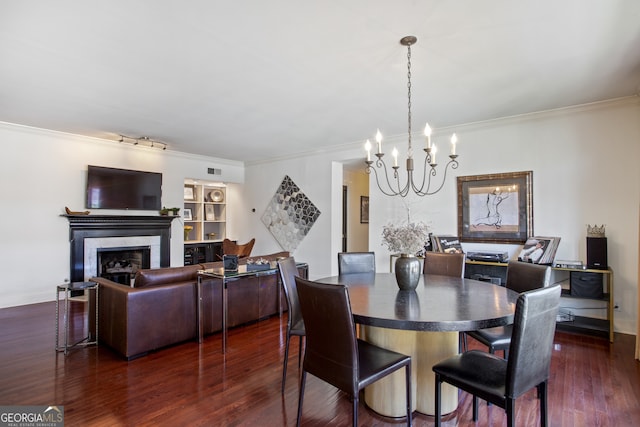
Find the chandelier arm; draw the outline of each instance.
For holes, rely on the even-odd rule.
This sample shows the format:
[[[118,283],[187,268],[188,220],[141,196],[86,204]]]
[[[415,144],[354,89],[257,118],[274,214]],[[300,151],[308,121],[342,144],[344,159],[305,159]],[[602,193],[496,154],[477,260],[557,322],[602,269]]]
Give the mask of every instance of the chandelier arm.
[[[377,186],[381,192],[387,196],[395,196],[399,193],[395,193],[392,188],[390,184],[389,185],[388,175],[386,172],[386,164],[385,167],[385,175],[387,182],[387,184],[391,192],[386,191],[380,184],[377,169],[373,167],[369,164],[367,164],[367,166],[365,170],[366,173],[370,175],[372,170],[374,173]],[[384,162],[380,162],[383,164],[384,166]],[[376,164],[378,163],[377,161]]]
[[[435,173],[435,169],[429,165],[431,160],[430,154],[428,154],[425,156],[423,168],[422,183],[419,189],[412,181],[412,186],[413,190],[416,194],[421,196],[428,194],[429,189],[431,184],[431,178]],[[424,190],[427,175],[429,175],[429,178],[426,190]],[[427,173],[427,168],[428,164],[431,169]]]
[[[434,191],[429,191],[430,183],[426,191],[418,193],[418,195],[422,196],[427,195],[432,195],[438,193],[443,187],[446,181],[447,173],[448,170],[451,166],[451,169],[457,169],[458,165],[457,160],[453,159],[446,164],[443,173],[443,177],[441,182],[437,189],[432,190]],[[433,176],[435,176],[435,169],[433,169]]]

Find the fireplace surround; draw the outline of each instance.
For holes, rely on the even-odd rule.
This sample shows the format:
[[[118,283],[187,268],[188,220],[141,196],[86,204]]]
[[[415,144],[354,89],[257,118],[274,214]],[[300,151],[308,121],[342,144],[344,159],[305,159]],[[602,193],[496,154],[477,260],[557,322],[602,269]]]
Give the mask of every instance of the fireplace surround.
[[[151,262],[151,267],[170,267],[170,253],[171,221],[177,217],[167,216],[138,216],[116,215],[62,215],[69,220],[70,260],[70,281],[77,282],[85,280],[85,240],[122,237],[129,238],[134,237],[151,236],[159,238],[158,257],[158,266]]]

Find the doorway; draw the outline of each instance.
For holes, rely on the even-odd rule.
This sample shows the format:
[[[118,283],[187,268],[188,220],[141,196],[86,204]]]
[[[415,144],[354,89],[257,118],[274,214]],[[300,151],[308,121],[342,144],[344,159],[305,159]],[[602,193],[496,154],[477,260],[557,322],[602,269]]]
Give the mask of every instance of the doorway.
[[[342,204],[342,252],[364,252],[369,251],[369,225],[368,220],[369,175],[365,173],[362,165],[363,161],[360,159],[354,162],[343,162]]]

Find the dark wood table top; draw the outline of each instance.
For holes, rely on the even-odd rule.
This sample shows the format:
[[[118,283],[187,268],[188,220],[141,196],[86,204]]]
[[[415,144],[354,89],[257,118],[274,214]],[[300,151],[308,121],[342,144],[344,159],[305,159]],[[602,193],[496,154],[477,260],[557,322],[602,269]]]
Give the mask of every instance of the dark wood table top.
[[[395,329],[423,331],[468,331],[505,325],[513,323],[517,293],[504,287],[470,279],[433,275],[423,275],[415,291],[399,291],[394,273],[350,274],[319,279],[318,282],[332,284],[343,284],[348,286],[352,312],[357,323],[373,326]]]

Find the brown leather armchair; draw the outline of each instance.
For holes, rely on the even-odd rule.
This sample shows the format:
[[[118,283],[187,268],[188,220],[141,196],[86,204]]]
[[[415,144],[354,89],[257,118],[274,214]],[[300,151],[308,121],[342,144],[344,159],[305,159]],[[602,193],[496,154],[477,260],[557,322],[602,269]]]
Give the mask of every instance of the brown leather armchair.
[[[244,258],[250,256],[253,247],[255,243],[255,238],[251,239],[250,241],[245,244],[238,244],[226,238],[222,242],[222,251],[224,255],[238,255],[239,258]]]

